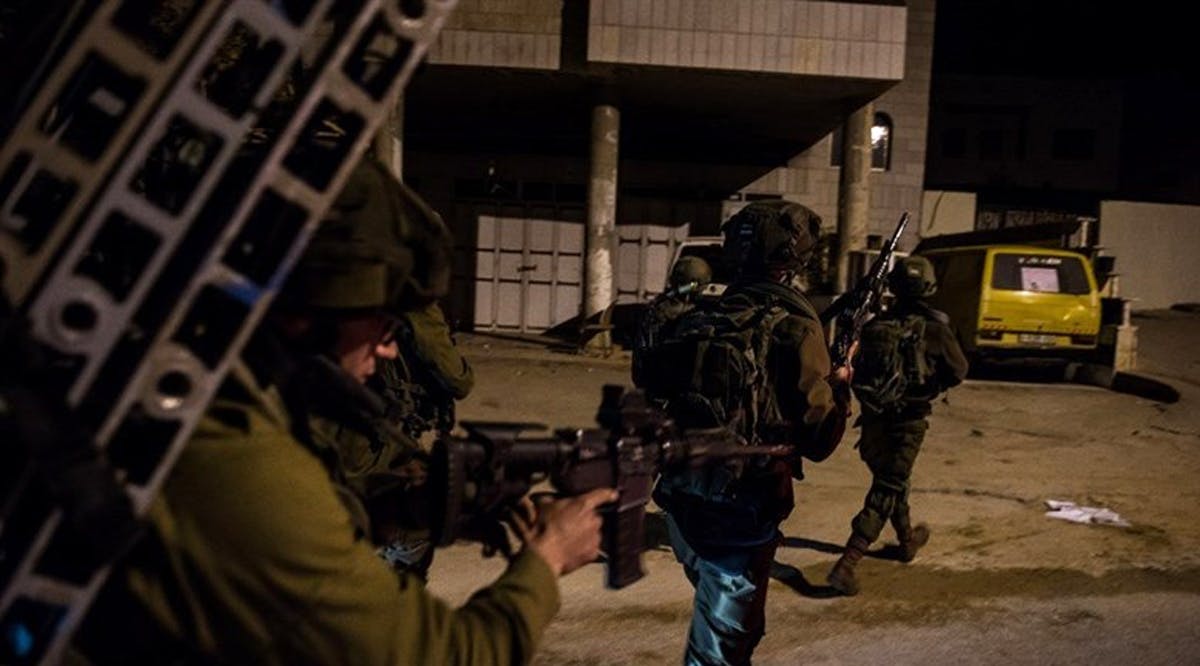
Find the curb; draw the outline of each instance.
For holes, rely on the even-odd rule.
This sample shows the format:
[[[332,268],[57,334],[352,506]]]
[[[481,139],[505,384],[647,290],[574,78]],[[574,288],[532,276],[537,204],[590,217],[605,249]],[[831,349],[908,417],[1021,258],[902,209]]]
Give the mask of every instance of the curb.
[[[1090,363],[1080,363],[1071,365],[1067,372],[1068,381],[1075,383],[1100,387],[1116,392],[1128,394],[1163,403],[1172,404],[1180,400],[1180,392],[1169,383],[1149,376],[1121,371],[1114,371],[1112,367]]]

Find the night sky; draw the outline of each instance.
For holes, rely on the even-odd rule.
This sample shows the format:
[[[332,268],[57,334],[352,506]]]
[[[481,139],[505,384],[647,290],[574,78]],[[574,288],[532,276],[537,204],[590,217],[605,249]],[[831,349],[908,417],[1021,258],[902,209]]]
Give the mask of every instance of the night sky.
[[[941,0],[937,3],[932,95],[935,106],[942,77],[991,76],[1104,80],[1122,85],[1121,191],[1111,194],[1146,200],[1200,204],[1200,134],[1192,130],[1200,116],[1200,26],[1190,15],[1195,11],[1190,2],[1083,0]]]
[[[934,72],[952,74],[1011,75],[1046,77],[1085,77],[1131,79],[1191,77],[1194,82],[1200,60],[1196,42],[1200,34],[1187,2],[1114,2],[1110,0],[942,0],[937,3]]]

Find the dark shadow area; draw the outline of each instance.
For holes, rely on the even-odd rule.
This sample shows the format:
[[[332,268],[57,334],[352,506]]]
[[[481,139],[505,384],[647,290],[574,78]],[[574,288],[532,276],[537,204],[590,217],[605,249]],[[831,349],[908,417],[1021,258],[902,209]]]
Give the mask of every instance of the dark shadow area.
[[[488,338],[502,341],[519,343],[539,347],[548,351],[574,354],[578,350],[575,341],[545,334],[526,334],[514,332],[492,331],[477,331],[471,334],[477,338]]]
[[[814,585],[807,580],[802,571],[795,567],[776,561],[772,563],[770,576],[805,597],[819,599],[827,599],[842,596],[840,592],[827,585]]]
[[[625,348],[630,348],[632,344],[633,333],[646,307],[646,303],[621,303],[613,306],[610,313],[611,335],[613,343]],[[581,316],[576,316],[561,323],[547,330],[543,335],[561,340],[574,346],[578,344],[581,327]],[[599,324],[602,314],[598,313],[588,318],[586,323],[594,325]]]
[[[1118,372],[1112,377],[1110,389],[1114,391],[1129,394],[1163,403],[1174,403],[1179,401],[1180,397],[1179,391],[1167,383],[1145,376],[1122,372]]]
[[[1060,383],[1066,381],[1070,362],[1059,359],[1031,359],[989,360],[975,358],[971,360],[968,378],[981,380],[1038,383]]]
[[[843,546],[839,544],[835,544],[801,537],[785,537],[781,546],[787,548],[806,549],[829,554],[840,555],[843,551]]]
[[[1047,384],[1056,383],[1070,383],[1098,387],[1168,404],[1177,402],[1180,398],[1178,390],[1164,382],[1147,376],[1124,372],[1115,372],[1111,366],[1088,362],[1070,362],[1059,359],[1013,359],[1004,361],[988,360],[976,360],[972,362],[969,377],[978,380],[1004,381]]]
[[[818,552],[837,555],[841,555],[844,549],[843,545],[800,537],[785,537],[781,545],[782,547],[812,550]],[[888,560],[899,560],[900,552],[898,544],[887,544],[875,550],[867,552],[865,555],[872,558]]]

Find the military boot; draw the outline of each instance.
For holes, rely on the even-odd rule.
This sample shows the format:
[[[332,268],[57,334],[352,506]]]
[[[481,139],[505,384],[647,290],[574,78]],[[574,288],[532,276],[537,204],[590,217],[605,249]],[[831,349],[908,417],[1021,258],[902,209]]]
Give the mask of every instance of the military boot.
[[[899,542],[899,561],[907,563],[912,562],[918,551],[929,541],[930,531],[924,523],[913,527],[907,511],[902,514],[898,513],[892,516],[892,525],[896,532]]]
[[[827,582],[830,586],[842,594],[848,596],[856,595],[860,591],[855,575],[855,568],[866,552],[870,544],[865,538],[855,535],[848,540],[842,555],[828,575]]]

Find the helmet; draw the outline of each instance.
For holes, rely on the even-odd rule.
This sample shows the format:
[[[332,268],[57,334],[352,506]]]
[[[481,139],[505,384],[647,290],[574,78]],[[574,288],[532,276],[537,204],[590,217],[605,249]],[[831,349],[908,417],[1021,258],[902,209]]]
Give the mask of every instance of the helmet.
[[[294,306],[328,309],[378,309],[398,314],[426,305],[447,292],[450,278],[451,236],[441,218],[414,192],[399,182],[381,165],[367,157],[357,166],[314,234],[282,293],[283,302]]]
[[[888,287],[897,297],[922,298],[933,295],[937,289],[937,281],[932,265],[926,258],[918,256],[909,256],[896,259],[892,271],[888,274]]]
[[[677,289],[686,285],[694,283],[697,287],[702,287],[712,282],[712,270],[707,261],[697,256],[683,256],[676,261],[672,269],[669,279],[669,287]]]
[[[736,267],[739,272],[753,274],[766,272],[771,269],[800,269],[820,238],[821,218],[810,209],[800,204],[781,200],[751,202],[723,225],[725,255],[729,266]]]

